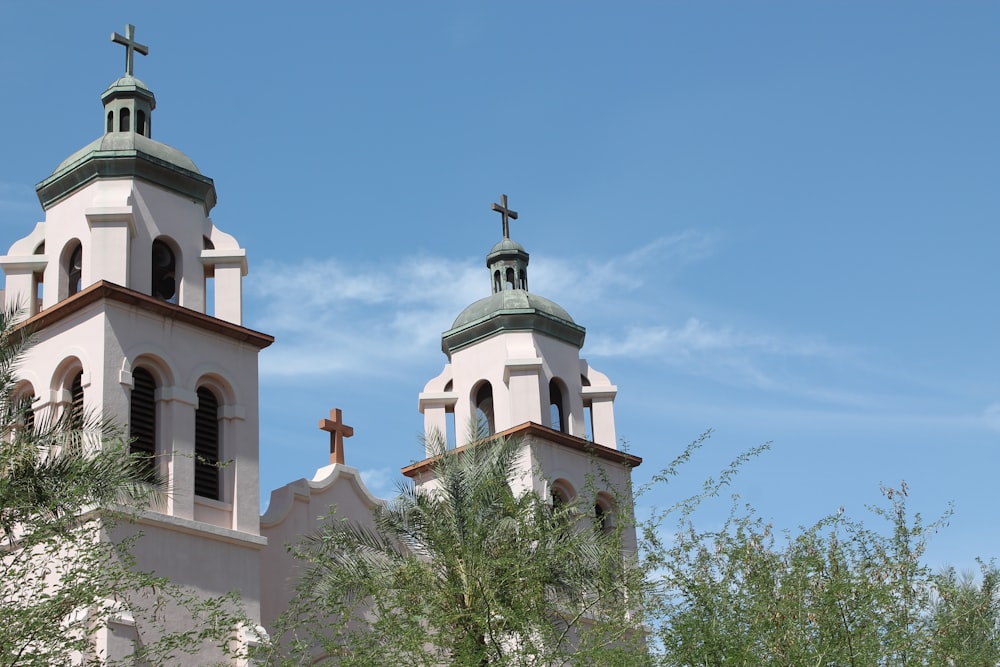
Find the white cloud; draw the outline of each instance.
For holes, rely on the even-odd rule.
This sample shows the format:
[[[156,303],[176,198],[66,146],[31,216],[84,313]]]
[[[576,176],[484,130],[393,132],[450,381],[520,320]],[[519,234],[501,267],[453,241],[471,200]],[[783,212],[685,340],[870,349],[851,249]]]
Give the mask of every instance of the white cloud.
[[[588,345],[588,353],[598,356],[629,356],[656,357],[666,361],[685,361],[697,355],[743,351],[797,357],[825,357],[838,356],[842,352],[819,340],[811,339],[789,340],[772,335],[739,331],[729,326],[714,327],[696,318],[689,318],[682,327],[673,327],[666,325],[627,328],[623,337],[599,336]]]
[[[410,362],[426,359],[426,350],[436,342],[465,306],[488,294],[488,278],[485,271],[471,261],[459,261],[427,256],[394,263],[371,264],[334,259],[305,261],[293,266],[272,261],[259,264],[248,281],[248,313],[255,327],[276,335],[281,342],[261,357],[261,374],[273,377],[301,377],[341,373],[391,373]]]
[[[620,298],[623,292],[635,292],[653,281],[664,282],[685,267],[711,255],[718,241],[716,235],[695,230],[689,230],[673,235],[659,237],[634,250],[621,255],[575,258],[542,256],[540,261],[532,262],[530,282],[532,290],[567,306],[591,303],[598,298],[608,296]]]
[[[380,468],[358,470],[365,485],[370,492],[377,497],[385,498],[396,494],[396,483],[399,476],[398,469],[384,467]]]
[[[306,260],[293,265],[271,261],[257,265],[248,282],[248,313],[256,326],[277,336],[279,343],[261,357],[261,374],[272,379],[354,375],[392,377],[405,375],[414,364],[426,362],[426,356],[464,307],[488,295],[488,278],[479,261],[450,259],[426,255],[395,262],[367,263],[346,259]],[[714,325],[692,316],[679,326],[660,321],[660,312],[649,312],[650,288],[661,289],[666,274],[710,254],[716,240],[710,235],[691,231],[660,238],[621,255],[570,259],[546,259],[532,264],[531,289],[572,308],[574,303],[587,310],[585,323],[591,331],[585,352],[591,357],[627,357],[674,365],[689,372],[733,384],[776,390],[803,389],[798,382],[776,374],[787,359],[833,359],[844,354],[818,339],[793,339],[721,325]],[[598,298],[614,304],[614,315],[592,306]],[[651,323],[636,324],[640,314]]]

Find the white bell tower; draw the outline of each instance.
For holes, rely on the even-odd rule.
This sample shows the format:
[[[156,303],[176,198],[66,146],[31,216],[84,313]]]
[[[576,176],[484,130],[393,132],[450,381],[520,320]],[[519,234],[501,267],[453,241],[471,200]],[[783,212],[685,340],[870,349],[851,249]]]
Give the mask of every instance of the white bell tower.
[[[35,188],[46,217],[0,259],[6,278],[5,302],[19,304],[36,340],[20,369],[22,394],[35,396],[34,411],[57,414],[76,403],[127,426],[134,450],[145,454],[170,488],[165,503],[142,515],[144,536],[135,547],[140,566],[213,593],[243,590],[251,616],[259,616],[258,552],[266,542],[259,534],[258,427],[258,352],[273,342],[273,337],[242,327],[242,279],[247,273],[246,253],[233,237],[217,228],[208,216],[216,201],[215,185],[183,152],[152,139],[153,92],[133,74],[133,53],[148,54],[148,48],[136,42],[131,24],[125,36],[115,33],[112,40],[126,47],[126,71],[103,92],[102,136],[68,157]]]
[[[611,516],[610,506],[629,493],[630,470],[641,463],[641,458],[618,450],[613,407],[618,388],[580,356],[586,332],[560,305],[528,291],[528,252],[510,237],[509,220],[518,218],[503,195],[491,208],[502,215],[503,237],[489,252],[486,259],[492,294],[468,306],[456,319],[451,329],[442,334],[442,349],[449,359],[440,375],[429,381],[419,396],[419,409],[423,414],[428,459],[402,469],[405,474],[425,484],[433,481],[427,477],[435,444],[446,438],[448,447],[466,446],[468,424],[483,423],[491,433],[521,437],[525,444],[520,477],[511,483],[569,501],[589,487],[597,512]],[[453,436],[448,417],[453,414]]]

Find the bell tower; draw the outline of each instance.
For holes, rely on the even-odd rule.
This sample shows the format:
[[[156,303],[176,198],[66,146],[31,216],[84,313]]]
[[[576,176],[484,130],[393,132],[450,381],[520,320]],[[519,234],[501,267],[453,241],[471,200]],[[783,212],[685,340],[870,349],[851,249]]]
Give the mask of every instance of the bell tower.
[[[594,502],[594,512],[605,517],[613,516],[612,507],[624,498],[631,507],[630,472],[642,459],[617,449],[614,410],[617,387],[580,356],[586,331],[557,303],[528,291],[528,252],[510,237],[510,220],[518,219],[504,195],[490,207],[501,215],[503,236],[487,254],[486,261],[492,294],[468,306],[442,336],[442,350],[449,359],[440,374],[428,382],[419,396],[419,409],[423,413],[427,459],[402,469],[404,474],[415,479],[418,484],[432,483],[430,460],[444,443],[449,448],[469,446],[469,425],[478,424],[481,431],[520,438],[524,444],[518,476],[511,484],[566,501],[581,499]]]
[[[518,217],[508,206],[505,194],[492,207],[503,219],[503,237],[485,257],[493,294],[468,306],[456,319],[451,329],[442,334],[442,351],[450,358],[441,374],[428,382],[418,402],[425,419],[425,434],[449,434],[447,414],[454,414],[455,434],[449,446],[464,445],[466,425],[482,420],[493,434],[529,422],[613,449],[617,448],[613,404],[618,388],[580,357],[586,330],[575,322],[566,310],[549,299],[527,291],[529,255],[522,245],[510,239],[509,221]]]
[[[131,24],[124,35],[112,33],[112,41],[126,47],[126,72],[103,91],[102,136],[67,157],[35,188],[45,216],[0,259],[6,278],[5,302],[18,305],[36,340],[19,370],[22,396],[35,396],[34,413],[57,415],[72,405],[81,405],[128,428],[133,450],[145,454],[169,488],[164,504],[142,513],[143,535],[136,548],[139,566],[208,592],[243,590],[251,617],[259,617],[258,553],[265,543],[259,532],[258,435],[258,352],[272,343],[274,338],[242,326],[242,279],[247,273],[246,254],[234,237],[217,228],[209,216],[217,201],[215,185],[183,152],[152,138],[155,95],[134,73],[134,54],[148,55],[148,47],[137,42]]]

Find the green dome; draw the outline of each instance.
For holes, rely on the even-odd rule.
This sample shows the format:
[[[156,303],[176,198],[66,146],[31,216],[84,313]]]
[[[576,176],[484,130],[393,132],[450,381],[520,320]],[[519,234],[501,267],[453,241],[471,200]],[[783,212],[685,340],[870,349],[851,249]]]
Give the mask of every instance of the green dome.
[[[585,329],[574,322],[566,310],[551,300],[519,289],[508,289],[493,294],[470,305],[458,316],[451,329],[442,335],[442,350],[448,355],[457,350],[500,333],[514,331],[531,331],[543,334],[582,348],[585,336]]]
[[[149,92],[149,89],[143,81],[131,75],[126,74],[121,77],[111,84],[108,87],[104,94],[105,95],[116,89],[126,89],[130,90],[139,89]]]
[[[568,312],[556,303],[550,300],[523,290],[504,290],[475,302],[463,310],[453,323],[452,330],[458,329],[488,317],[506,312],[528,313],[532,312],[576,324]]]
[[[170,146],[136,133],[128,132],[113,132],[104,135],[71,155],[60,163],[53,172],[54,176],[70,168],[77,163],[95,157],[114,157],[144,155],[196,174],[201,174],[194,162],[182,152]]]
[[[522,245],[509,238],[505,238],[493,246],[488,255],[504,252],[514,252],[527,253]]]

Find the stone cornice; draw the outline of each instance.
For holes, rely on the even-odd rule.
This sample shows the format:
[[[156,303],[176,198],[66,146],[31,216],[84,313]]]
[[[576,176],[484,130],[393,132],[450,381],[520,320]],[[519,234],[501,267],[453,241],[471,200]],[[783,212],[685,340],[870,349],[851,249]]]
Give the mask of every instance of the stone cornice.
[[[135,291],[106,281],[99,281],[76,294],[39,313],[20,324],[18,328],[26,327],[33,332],[40,332],[92,304],[102,301],[108,300],[139,308],[145,312],[153,314],[246,343],[258,349],[263,349],[275,342],[272,336],[238,325],[174,304]]]
[[[492,438],[515,437],[527,440],[533,437],[546,442],[584,453],[632,468],[638,467],[643,462],[640,457],[552,429],[533,422],[527,422],[496,434]],[[411,478],[415,478],[428,470],[442,455],[438,455],[412,464],[401,469],[403,475]],[[467,446],[446,451],[444,456],[462,452]]]
[[[214,182],[211,178],[176,165],[140,150],[95,150],[73,164],[56,172],[36,186],[36,192],[42,207],[46,209],[93,181],[100,179],[137,178],[178,193],[201,202],[204,206],[206,214],[216,205],[217,198]]]

